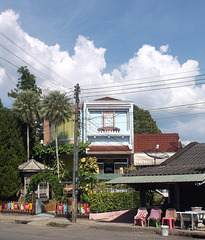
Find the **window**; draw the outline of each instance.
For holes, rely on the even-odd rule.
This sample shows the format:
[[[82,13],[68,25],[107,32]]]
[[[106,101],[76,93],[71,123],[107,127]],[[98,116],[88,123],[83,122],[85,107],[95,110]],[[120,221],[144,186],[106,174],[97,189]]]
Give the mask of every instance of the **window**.
[[[103,127],[106,128],[114,128],[114,112],[103,112]]]
[[[99,172],[100,174],[113,173],[120,173],[124,172],[124,169],[128,168],[128,159],[111,159],[105,158],[107,159],[98,159],[97,162],[99,168]]]

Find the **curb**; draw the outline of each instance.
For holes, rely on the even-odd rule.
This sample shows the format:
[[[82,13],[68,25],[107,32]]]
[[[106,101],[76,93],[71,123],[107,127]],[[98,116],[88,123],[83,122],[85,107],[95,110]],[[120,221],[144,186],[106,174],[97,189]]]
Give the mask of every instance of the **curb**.
[[[76,223],[72,223],[70,219],[51,216],[47,215],[43,215],[39,216],[38,215],[28,216],[29,215],[8,214],[0,213],[0,222],[2,223],[19,224],[26,224],[45,227],[61,227],[65,228],[69,226],[76,226],[76,224],[83,225],[86,227],[90,228],[99,229],[103,229],[109,231],[114,231],[112,230],[121,231],[143,232],[157,234],[161,235],[161,228],[152,227],[148,227],[134,226],[133,224],[129,223],[122,223],[102,221],[96,221],[82,218],[78,218]],[[192,238],[204,238],[205,240],[205,231],[203,230],[193,230],[169,229],[169,235],[182,236]]]

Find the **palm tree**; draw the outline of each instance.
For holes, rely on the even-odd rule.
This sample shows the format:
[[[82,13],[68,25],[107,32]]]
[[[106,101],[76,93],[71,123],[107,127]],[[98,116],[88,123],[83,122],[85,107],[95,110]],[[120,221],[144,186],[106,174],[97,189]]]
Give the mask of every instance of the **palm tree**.
[[[59,159],[58,150],[57,131],[57,126],[62,125],[60,124],[65,123],[65,120],[69,120],[72,114],[71,107],[70,98],[66,97],[66,93],[60,93],[60,91],[52,91],[45,97],[42,103],[41,113],[43,118],[54,124],[55,134],[56,153],[57,163],[57,167],[58,179],[59,177]]]
[[[14,102],[13,107],[14,110],[17,115],[27,126],[27,160],[29,161],[30,154],[29,153],[29,127],[33,124],[36,119],[40,105],[40,98],[38,93],[31,90],[25,90],[18,94],[18,95]]]

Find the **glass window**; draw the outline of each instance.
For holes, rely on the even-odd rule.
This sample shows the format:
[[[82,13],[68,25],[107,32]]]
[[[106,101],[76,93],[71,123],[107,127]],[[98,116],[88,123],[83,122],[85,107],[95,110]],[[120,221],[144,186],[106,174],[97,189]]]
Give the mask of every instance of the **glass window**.
[[[103,127],[106,128],[113,128],[114,126],[114,113],[112,112],[104,112],[103,115]]]

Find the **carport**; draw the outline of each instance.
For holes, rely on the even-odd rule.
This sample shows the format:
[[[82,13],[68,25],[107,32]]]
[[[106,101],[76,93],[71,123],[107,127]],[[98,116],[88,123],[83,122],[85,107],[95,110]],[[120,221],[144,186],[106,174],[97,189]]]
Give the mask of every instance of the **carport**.
[[[198,206],[205,207],[204,197],[205,187],[205,143],[192,142],[169,158],[161,164],[156,166],[145,167],[135,171],[130,172],[119,177],[106,182],[108,184],[127,184],[133,188],[140,191],[141,206],[146,206],[146,190],[163,189],[167,189],[169,192],[169,204],[170,206],[182,211],[187,210],[194,206]]]
[[[190,203],[191,201],[191,192],[194,192],[200,190],[205,187],[201,184],[205,179],[205,174],[184,174],[182,175],[164,175],[142,176],[124,176],[113,179],[105,183],[110,184],[127,184],[133,188],[140,191],[140,202],[142,207],[146,207],[146,191],[148,190],[163,189],[167,189],[169,192],[169,199],[170,205],[178,210],[182,210],[184,205],[185,206],[182,202],[183,197],[181,197],[181,192],[183,192],[183,188],[187,188],[190,189]]]

